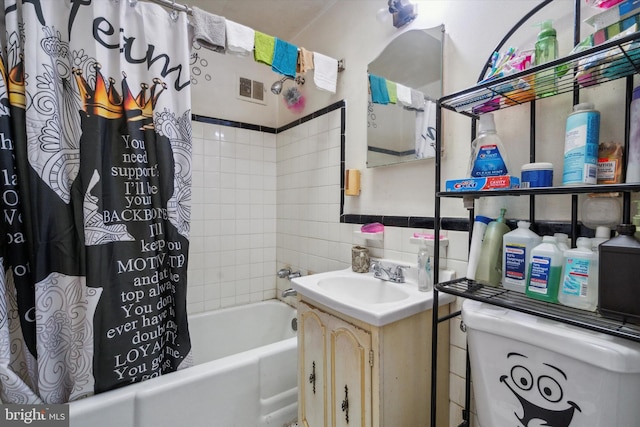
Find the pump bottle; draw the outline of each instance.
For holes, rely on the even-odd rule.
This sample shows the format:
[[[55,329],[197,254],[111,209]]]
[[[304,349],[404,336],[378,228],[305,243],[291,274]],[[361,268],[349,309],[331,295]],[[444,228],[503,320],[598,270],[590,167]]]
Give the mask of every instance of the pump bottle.
[[[511,230],[505,222],[505,217],[506,209],[502,208],[498,218],[488,224],[481,247],[481,255],[476,272],[476,281],[484,285],[495,287],[499,286],[502,275],[502,258],[503,236]]]
[[[510,171],[507,154],[500,138],[497,134],[493,114],[488,113],[481,116],[479,122],[479,133],[477,137],[471,144],[471,154],[469,168],[469,176],[473,178],[482,177],[508,175]]]
[[[540,65],[552,61],[558,57],[558,45],[556,35],[556,31],[553,27],[553,20],[546,20],[540,24],[541,30],[538,35],[535,45],[535,65]],[[535,76],[535,90],[538,97],[545,97],[552,96],[557,94],[557,81],[555,69],[551,68],[537,73]]]
[[[423,241],[419,250],[418,255],[417,261],[418,267],[418,287],[419,291],[427,292],[433,290],[433,281],[431,273],[430,255],[428,249],[426,245],[426,241]]]

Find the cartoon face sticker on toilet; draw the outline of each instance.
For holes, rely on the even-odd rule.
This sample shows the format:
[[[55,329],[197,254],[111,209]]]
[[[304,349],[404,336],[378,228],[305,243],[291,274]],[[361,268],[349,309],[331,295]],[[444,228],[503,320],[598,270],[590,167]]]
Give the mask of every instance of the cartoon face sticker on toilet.
[[[540,426],[557,427],[570,427],[575,411],[581,412],[579,406],[564,395],[563,385],[567,385],[567,376],[562,370],[555,366],[545,363],[534,363],[524,355],[513,352],[507,355],[507,361],[511,367],[508,375],[501,375],[500,380],[514,395],[522,406],[522,413],[514,412],[515,416],[520,423],[522,427],[536,427]]]

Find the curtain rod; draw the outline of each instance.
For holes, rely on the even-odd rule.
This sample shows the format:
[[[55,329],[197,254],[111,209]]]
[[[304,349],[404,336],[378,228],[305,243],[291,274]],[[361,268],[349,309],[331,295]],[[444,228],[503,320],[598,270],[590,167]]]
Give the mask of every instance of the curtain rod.
[[[172,9],[185,12],[190,15],[192,15],[192,8],[184,4],[176,3],[175,1],[169,0],[150,0],[150,1]]]
[[[176,3],[175,0],[148,0],[161,5],[171,9],[185,12],[190,15],[192,15],[192,8],[184,4]],[[341,72],[345,70],[344,59],[338,59],[338,72]],[[136,0],[128,0],[133,6],[138,1]]]

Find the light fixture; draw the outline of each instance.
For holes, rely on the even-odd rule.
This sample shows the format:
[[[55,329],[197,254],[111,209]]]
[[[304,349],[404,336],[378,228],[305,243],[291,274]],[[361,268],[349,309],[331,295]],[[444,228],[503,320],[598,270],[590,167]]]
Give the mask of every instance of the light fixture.
[[[295,79],[289,76],[284,76],[283,78],[273,83],[271,87],[271,91],[272,93],[277,95],[281,93],[282,91],[284,82],[288,79],[294,80],[298,85],[302,85],[306,82],[305,81],[304,77],[300,76],[296,76]]]
[[[412,21],[417,17],[417,5],[413,3],[409,0],[388,0],[389,13],[393,14],[393,24],[395,28],[400,28]]]

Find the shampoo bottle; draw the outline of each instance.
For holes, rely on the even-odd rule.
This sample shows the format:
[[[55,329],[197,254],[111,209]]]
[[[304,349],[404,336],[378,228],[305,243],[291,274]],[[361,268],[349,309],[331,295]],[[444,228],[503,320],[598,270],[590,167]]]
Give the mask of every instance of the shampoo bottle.
[[[502,250],[503,236],[510,231],[505,221],[504,216],[507,210],[503,208],[500,213],[500,217],[488,224],[481,247],[481,254],[476,273],[476,281],[482,284],[495,287],[499,286],[502,275]]]
[[[562,268],[564,258],[562,251],[558,248],[555,236],[544,236],[541,244],[537,246],[532,250],[526,289],[526,295],[532,298],[548,302],[557,303],[558,291],[561,278]]]
[[[593,252],[591,238],[581,237],[577,239],[577,247],[574,249],[570,249],[565,252],[561,286],[558,295],[558,299],[561,304],[594,312],[597,306],[598,284],[597,254]]]
[[[477,137],[471,144],[471,154],[469,168],[469,176],[473,178],[482,177],[508,175],[510,171],[507,155],[501,140],[496,131],[494,119],[492,113],[488,113],[481,116],[479,122],[479,133]]]
[[[428,249],[426,245],[426,240],[424,240],[419,250],[418,255],[417,261],[418,267],[418,287],[419,291],[427,292],[433,290],[433,281],[431,273],[430,255]]]
[[[502,286],[507,289],[523,293],[525,293],[527,275],[530,257],[532,249],[542,242],[542,238],[534,232],[529,229],[531,223],[524,221],[518,221],[516,229],[503,235],[503,249]]]
[[[540,65],[552,61],[558,57],[558,45],[556,35],[556,31],[552,25],[552,20],[546,20],[541,24],[541,30],[538,35],[535,45],[535,65]],[[535,90],[538,97],[545,97],[557,94],[557,82],[555,69],[552,68],[536,73],[535,78]]]

